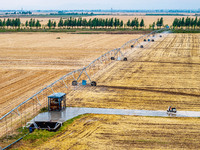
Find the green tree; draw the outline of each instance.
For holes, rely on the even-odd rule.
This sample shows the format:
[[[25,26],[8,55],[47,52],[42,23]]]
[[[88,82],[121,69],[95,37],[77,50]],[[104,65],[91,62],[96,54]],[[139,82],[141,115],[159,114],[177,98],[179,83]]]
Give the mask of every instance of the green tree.
[[[54,21],[53,26],[55,28],[57,24],[56,21]]]
[[[7,26],[6,25],[6,19],[4,19],[3,22],[3,27]]]
[[[6,22],[7,29],[11,24],[11,19],[8,18]]]
[[[178,20],[179,19],[175,18],[172,25],[173,25],[173,29],[174,28],[178,26]]]
[[[3,22],[0,18],[0,27],[3,27]]]
[[[71,27],[72,25],[72,17],[70,17],[68,21],[68,26]]]
[[[78,18],[77,22],[77,26],[80,27],[82,26],[82,18]]]
[[[183,16],[181,22],[181,27],[184,27],[185,25],[185,18]]]
[[[15,21],[15,26],[19,28],[20,28],[21,24],[21,22],[19,18],[16,18]]]
[[[29,27],[33,27],[33,19],[31,18],[29,22]]]
[[[127,23],[127,26],[130,27],[131,25],[130,18]]]
[[[144,27],[144,20],[142,19],[140,23],[140,27]]]
[[[36,22],[34,18],[32,21],[32,27],[35,27],[36,26]]]
[[[58,25],[58,27],[63,27],[64,23],[62,18],[60,18]]]
[[[136,20],[132,20],[130,25],[132,28],[136,26],[135,21]]]
[[[185,22],[185,26],[189,28],[191,25],[191,19],[188,17],[187,17]]]
[[[196,28],[198,20],[197,17],[196,17],[194,21],[194,30]]]
[[[41,27],[40,21],[38,20],[37,20],[35,25],[37,29],[38,28]]]
[[[163,25],[163,18],[161,16],[161,18],[157,20],[156,26],[161,28]]]
[[[103,27],[104,29],[105,25],[105,19],[102,19],[101,23],[101,27]]]
[[[121,20],[120,25],[120,27],[123,27],[124,23],[123,24],[123,20]]]
[[[163,21],[163,17],[161,17],[160,22],[160,27],[163,26],[164,22]]]
[[[197,22],[197,26],[200,27],[200,17],[199,20]]]
[[[115,17],[114,24],[115,30],[118,25],[117,17],[116,19]]]
[[[115,19],[112,18],[110,19],[109,20],[109,27],[113,27],[114,21],[113,20]]]
[[[25,24],[26,27],[30,26],[29,25],[28,21],[26,21]]]
[[[92,19],[89,19],[88,24],[89,27],[92,28]]]
[[[138,30],[139,24],[138,18],[135,18],[135,24]]]
[[[67,27],[68,25],[68,20],[67,18],[64,22],[64,26]]]
[[[152,27],[154,31],[155,26],[155,22],[153,22]]]
[[[11,19],[13,20],[10,20],[10,26],[15,27],[16,27],[16,23],[15,19]]]
[[[98,24],[97,18],[94,18],[92,21],[92,27],[96,28],[97,26],[97,22]]]
[[[49,18],[48,24],[47,22],[47,26],[49,27],[49,30],[51,28],[53,24],[51,20]]]
[[[108,21],[109,22],[108,18],[107,17],[105,21],[105,26],[108,27],[109,25]]]

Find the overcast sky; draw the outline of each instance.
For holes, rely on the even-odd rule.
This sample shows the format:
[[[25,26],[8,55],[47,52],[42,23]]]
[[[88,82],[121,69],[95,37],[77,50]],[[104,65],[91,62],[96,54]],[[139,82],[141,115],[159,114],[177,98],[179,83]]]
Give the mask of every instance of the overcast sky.
[[[0,0],[0,9],[14,9],[14,10],[23,8],[25,10],[36,10],[41,9],[39,10],[48,9],[71,10],[74,9],[84,9],[82,10],[89,9],[112,9],[110,8],[117,9],[199,9],[200,7],[200,0]]]

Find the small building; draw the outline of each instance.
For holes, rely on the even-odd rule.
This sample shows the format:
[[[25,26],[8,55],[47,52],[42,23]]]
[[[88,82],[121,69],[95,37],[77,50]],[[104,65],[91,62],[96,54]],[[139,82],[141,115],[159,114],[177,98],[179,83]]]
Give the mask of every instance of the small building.
[[[53,94],[48,96],[48,110],[51,111],[59,111],[65,108],[66,108],[66,94],[64,93],[55,93]]]

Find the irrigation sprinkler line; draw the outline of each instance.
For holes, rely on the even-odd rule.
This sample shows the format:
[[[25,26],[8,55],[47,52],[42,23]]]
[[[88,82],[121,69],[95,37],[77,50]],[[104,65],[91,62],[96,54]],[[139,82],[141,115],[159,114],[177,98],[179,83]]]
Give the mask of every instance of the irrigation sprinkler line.
[[[12,123],[13,125],[12,118],[13,112],[12,114],[11,112],[11,132],[13,135],[13,130]]]
[[[38,94],[43,93],[42,96],[44,96],[44,90],[46,90],[51,91],[47,88],[51,88],[54,94],[55,93],[52,86],[56,86],[54,85],[58,82],[63,82],[66,88],[68,88],[68,87],[64,81],[64,78],[71,76],[75,79],[74,74],[78,72],[82,72],[79,75],[78,80],[84,71],[86,71],[85,72],[89,79],[91,82],[91,80],[88,74],[87,73],[86,69],[90,67],[95,66],[95,62],[96,63],[100,62],[103,63],[102,60],[105,61],[104,58],[108,57],[110,55],[111,57],[114,53],[114,56],[117,55],[121,54],[122,57],[124,57],[124,55],[129,51],[122,53],[121,49],[122,49],[129,45],[133,43],[135,45],[137,43],[141,44],[140,43],[140,40],[144,38],[145,37],[149,37],[150,35],[160,31],[163,30],[162,28],[161,30],[155,31],[152,32],[146,35],[144,35],[137,39],[131,40],[127,42],[119,48],[114,49],[109,51],[93,61],[87,66],[81,69],[76,70],[69,73],[62,77],[46,87],[41,90],[35,94],[31,97],[26,100],[13,109],[2,117],[0,119],[1,121],[4,117],[6,121],[6,135],[8,140],[8,132],[7,121],[6,119],[9,114],[11,114],[11,119],[12,119],[12,112],[18,113],[19,116],[20,114],[18,108],[24,105],[24,109],[26,104],[26,103],[36,96],[38,101],[38,105],[39,103],[41,107],[41,105],[40,102],[38,98]],[[25,122],[26,124],[27,110],[23,109],[25,110]],[[13,132],[12,124],[12,120],[11,120],[11,124],[12,132]],[[97,66],[98,70],[100,67],[98,64]],[[33,112],[34,110],[34,106],[35,102],[33,105]],[[17,142],[16,140],[15,142],[11,144],[11,145]],[[22,115],[21,113],[21,117],[22,119]],[[36,106],[37,108],[37,105]]]
[[[68,87],[63,79],[62,80],[66,88],[68,89]]]
[[[88,74],[86,70],[85,69],[85,73],[88,78],[90,82],[92,82],[91,79]]]
[[[82,74],[83,74],[84,68],[79,75],[76,81],[78,81]]]
[[[8,140],[8,135],[7,122],[7,117],[5,117],[6,125],[6,132],[7,142]]]
[[[36,97],[39,105],[41,106],[41,104],[39,100],[38,95]]]
[[[12,112],[14,112],[18,115],[20,116],[20,114],[18,108],[17,109]],[[17,112],[16,113],[16,111],[17,111]]]
[[[71,72],[69,73],[57,80],[53,83],[44,88],[35,94],[34,95],[23,102],[9,112],[0,118],[1,121],[4,117],[6,117],[7,116],[16,109],[18,108],[30,100],[30,99],[39,94],[46,89],[50,87],[51,88],[54,84],[60,80],[61,80],[66,77],[72,75],[74,79],[75,79],[73,74],[78,71],[82,70],[82,69],[87,68],[90,66],[102,57],[103,55],[93,61],[87,66],[81,69],[79,69]],[[127,42],[123,45],[120,47],[121,48],[125,46],[126,45],[128,44],[126,43],[131,43],[136,40],[139,40],[145,37],[145,36],[149,36],[154,33],[159,32],[166,29],[167,28],[162,28],[164,29],[156,30],[146,35],[144,35],[137,39],[131,40]],[[119,51],[119,48],[117,48],[112,50],[111,50],[104,54],[104,55],[109,53],[112,52]]]
[[[23,127],[22,118],[22,112],[20,116],[21,120],[20,118],[21,122],[21,127]]]
[[[53,90],[52,86],[50,87],[54,94],[55,94],[54,90]]]
[[[30,133],[28,133],[26,134],[25,135],[14,142],[3,148],[3,149],[0,147],[2,150],[6,150],[8,148],[22,139]]]

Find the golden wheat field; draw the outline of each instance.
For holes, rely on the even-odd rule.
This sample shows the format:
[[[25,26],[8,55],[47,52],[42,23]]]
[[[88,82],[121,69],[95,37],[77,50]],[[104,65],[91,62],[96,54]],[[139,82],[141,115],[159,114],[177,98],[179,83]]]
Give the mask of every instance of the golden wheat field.
[[[134,52],[129,55],[127,62],[119,61],[101,71],[96,77],[98,87],[83,87],[78,89],[69,95],[68,102],[68,106],[83,107],[94,107],[109,108],[136,109],[159,110],[166,110],[168,106],[172,105],[177,107],[178,110],[189,110],[200,111],[200,76],[199,78],[200,70],[200,47],[199,43],[200,39],[200,34],[170,34],[164,38],[161,38],[144,47],[144,49],[139,48],[135,48]]]
[[[98,150],[107,149],[148,149],[199,149],[200,132],[199,128],[200,122],[200,118],[173,118],[151,117],[129,116],[107,115],[88,115],[76,120],[70,125],[67,130],[62,132],[61,134],[57,135],[50,139],[46,142],[39,145],[34,145],[34,143],[24,141],[24,140],[17,144],[18,150],[25,149],[29,149],[44,150],[51,149],[60,150],[71,149],[75,150],[84,149],[100,149]]]
[[[1,94],[0,103],[1,116],[31,96],[44,87],[48,85],[57,79],[70,72],[74,70],[79,69],[87,65],[92,61],[109,50],[120,47],[123,44],[129,40],[134,39],[139,37],[141,35],[118,35],[100,34],[96,35],[88,34],[81,34],[49,33],[6,33],[4,34],[0,34],[0,91]],[[58,36],[61,39],[57,39]]]

